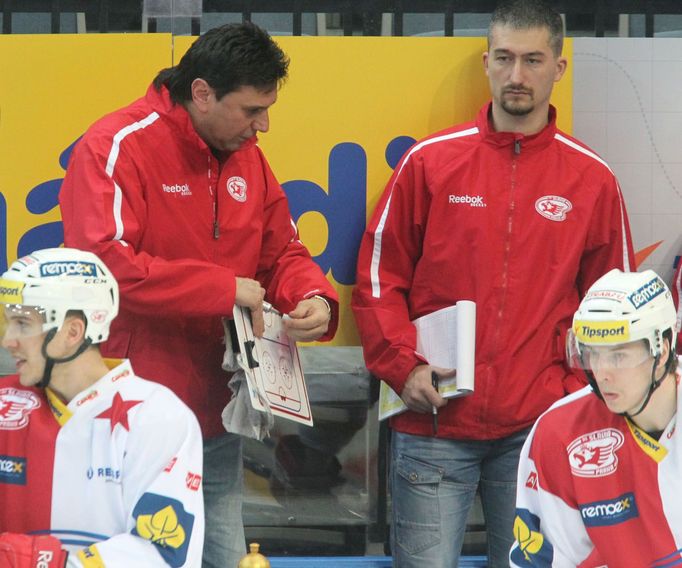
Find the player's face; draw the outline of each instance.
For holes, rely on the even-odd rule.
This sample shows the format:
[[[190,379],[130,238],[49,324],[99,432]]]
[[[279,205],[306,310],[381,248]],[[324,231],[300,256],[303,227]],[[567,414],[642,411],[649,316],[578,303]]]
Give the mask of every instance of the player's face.
[[[638,411],[646,396],[651,383],[651,373],[654,359],[649,352],[647,343],[643,341],[636,342],[609,347],[604,346],[587,348],[585,355],[587,366],[592,370],[603,398],[609,410],[615,413],[625,413],[633,414]]]
[[[211,148],[221,151],[234,151],[259,132],[266,133],[269,128],[269,108],[277,101],[277,89],[262,91],[250,86],[243,86],[217,100],[215,93],[211,87],[206,106],[206,112],[202,115],[199,123],[195,124],[198,134]]]
[[[566,67],[565,58],[555,56],[550,45],[550,34],[546,26],[519,30],[509,26],[499,25],[492,28],[489,52],[484,54],[484,66],[489,80],[493,104],[498,108],[513,116],[526,116],[536,111],[546,113],[554,83],[562,77]]]
[[[41,352],[42,345],[45,335],[43,331],[43,316],[37,309],[9,306],[4,306],[4,332],[1,345],[8,351],[15,361],[21,384],[25,386],[33,386],[41,380],[45,366],[45,359]]]

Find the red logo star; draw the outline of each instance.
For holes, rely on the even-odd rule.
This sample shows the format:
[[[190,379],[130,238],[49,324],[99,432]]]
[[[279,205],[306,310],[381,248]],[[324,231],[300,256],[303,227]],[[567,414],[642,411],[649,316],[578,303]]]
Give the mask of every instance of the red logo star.
[[[134,400],[124,401],[119,393],[117,391],[113,399],[111,407],[95,417],[96,418],[110,419],[112,434],[116,424],[121,424],[125,429],[129,431],[128,416],[128,410],[144,401],[139,400],[135,401]]]

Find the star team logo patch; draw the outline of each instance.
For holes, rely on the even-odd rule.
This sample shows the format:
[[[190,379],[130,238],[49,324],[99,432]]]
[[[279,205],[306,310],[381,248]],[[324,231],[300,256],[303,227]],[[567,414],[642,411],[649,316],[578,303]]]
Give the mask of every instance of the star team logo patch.
[[[125,429],[129,431],[128,412],[131,408],[143,402],[139,400],[123,400],[119,392],[117,392],[113,398],[111,407],[98,415],[94,418],[109,419],[111,431],[113,433],[115,426],[119,424]]]
[[[245,202],[247,198],[247,184],[243,177],[237,176],[231,176],[227,181],[227,188],[228,192],[236,201],[241,202]]]
[[[4,388],[0,390],[0,430],[17,430],[25,427],[29,422],[29,416],[32,411],[41,405],[39,398],[33,392],[11,388]]]
[[[567,199],[560,196],[552,195],[547,195],[538,199],[535,204],[536,211],[542,216],[550,220],[558,222],[564,221],[568,212],[572,210],[572,203]]]

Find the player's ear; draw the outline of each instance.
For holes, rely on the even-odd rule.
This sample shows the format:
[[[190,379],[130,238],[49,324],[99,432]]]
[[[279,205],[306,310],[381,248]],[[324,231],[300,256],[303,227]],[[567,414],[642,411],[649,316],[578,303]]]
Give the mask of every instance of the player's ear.
[[[661,355],[660,355],[656,371],[664,370],[667,366],[670,353],[670,339],[667,337],[663,337],[663,340],[661,350]]]
[[[67,315],[62,326],[65,334],[65,341],[70,345],[79,345],[84,340],[86,328],[86,323],[83,317],[79,315]]]

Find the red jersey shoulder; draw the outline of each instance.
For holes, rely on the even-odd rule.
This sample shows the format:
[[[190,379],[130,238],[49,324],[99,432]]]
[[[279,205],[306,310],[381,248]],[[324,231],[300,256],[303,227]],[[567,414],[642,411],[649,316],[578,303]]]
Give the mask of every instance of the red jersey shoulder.
[[[606,423],[611,424],[613,415],[599,398],[592,392],[586,390],[581,396],[575,394],[573,400],[564,402],[560,401],[547,411],[538,419],[537,434],[550,432],[555,433],[562,439],[571,438],[574,434],[600,427]]]
[[[27,426],[29,423],[30,414],[35,410],[41,407],[43,403],[43,398],[40,392],[36,389],[24,388],[19,382],[17,374],[0,379],[0,430],[19,430]]]
[[[623,418],[610,412],[601,400],[592,393],[588,393],[583,396],[567,403],[558,405],[548,411],[539,419],[531,449],[531,457],[536,453],[535,460],[544,455],[547,458],[547,452],[553,450],[566,456],[574,476],[583,477],[599,477],[613,473],[617,462],[616,451],[622,446],[625,439],[624,427],[626,428]]]

